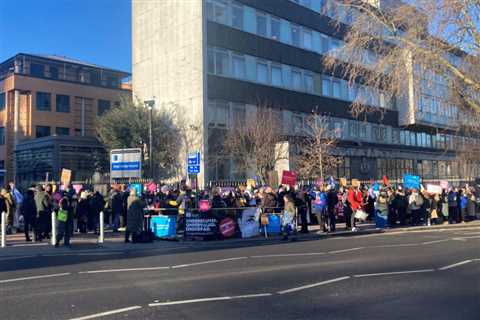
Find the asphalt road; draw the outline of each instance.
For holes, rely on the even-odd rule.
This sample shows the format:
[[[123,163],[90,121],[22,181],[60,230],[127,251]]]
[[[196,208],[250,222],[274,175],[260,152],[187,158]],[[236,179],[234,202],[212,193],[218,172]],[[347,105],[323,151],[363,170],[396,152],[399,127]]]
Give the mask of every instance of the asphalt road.
[[[0,319],[196,319],[437,319],[480,319],[480,229],[369,235],[294,242],[254,243],[250,245],[208,243],[194,244],[160,242],[151,250],[142,250],[142,244],[131,244],[124,250],[112,251],[104,250],[62,251],[57,253],[11,257],[0,255]]]

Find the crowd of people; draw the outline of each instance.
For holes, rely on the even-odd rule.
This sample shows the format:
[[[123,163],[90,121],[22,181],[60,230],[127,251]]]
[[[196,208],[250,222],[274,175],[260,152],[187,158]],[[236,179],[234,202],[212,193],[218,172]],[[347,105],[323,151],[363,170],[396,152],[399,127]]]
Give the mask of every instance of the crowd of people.
[[[196,193],[184,183],[175,188],[164,185],[150,193],[148,189],[116,185],[111,187],[108,193],[103,194],[88,186],[77,191],[70,186],[64,188],[50,184],[34,186],[21,193],[12,182],[0,191],[0,212],[5,212],[7,217],[7,234],[24,229],[25,241],[42,241],[50,238],[52,229],[51,216],[55,212],[57,233],[57,247],[63,239],[65,245],[69,246],[71,236],[75,233],[99,232],[100,212],[104,212],[104,222],[116,234],[121,228],[125,228],[125,242],[135,241],[144,226],[143,222],[145,210],[170,215],[177,215],[177,226],[180,231],[185,225],[184,216],[186,211],[199,209],[201,202],[208,203],[208,211],[217,221],[229,215],[237,219],[244,209],[254,207],[261,208],[262,216],[275,215],[281,216],[283,233],[286,239],[299,225],[299,233],[309,233],[309,225],[318,224],[321,232],[336,232],[338,222],[344,222],[348,230],[357,231],[357,221],[374,221],[381,227],[413,226],[449,223],[464,223],[477,218],[477,196],[475,190],[467,185],[461,188],[452,187],[439,193],[430,193],[423,189],[404,189],[402,185],[392,186],[375,183],[368,185],[341,186],[336,182],[326,184],[297,187],[281,186],[274,188],[267,186],[260,187],[244,186],[233,188],[213,188]],[[259,225],[265,222],[259,218]]]

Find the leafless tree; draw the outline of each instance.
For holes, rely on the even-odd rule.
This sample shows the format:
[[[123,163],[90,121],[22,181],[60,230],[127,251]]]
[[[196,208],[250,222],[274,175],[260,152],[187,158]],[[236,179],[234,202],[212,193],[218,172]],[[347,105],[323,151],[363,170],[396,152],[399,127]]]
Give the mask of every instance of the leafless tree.
[[[350,0],[340,0],[335,2],[333,23],[338,27],[338,31],[345,34],[343,46],[324,59],[324,64],[333,71],[338,72],[351,83],[359,81],[368,86],[385,90],[398,98],[410,93],[406,84],[407,80],[413,83],[413,87],[428,86],[433,87],[434,82],[439,81],[446,84],[447,90],[444,94],[449,96],[456,105],[465,109],[468,114],[477,116],[480,112],[480,65],[478,56],[480,49],[480,2],[467,0],[374,0],[370,1]],[[351,108],[358,113],[372,111],[365,108],[360,98]],[[352,17],[350,24],[342,24],[348,14]],[[478,124],[478,120],[469,124]]]
[[[476,176],[480,163],[480,145],[472,141],[469,141],[464,144],[460,146],[457,146],[456,156],[455,160],[459,163],[460,167],[460,173],[462,177],[469,180],[473,180]]]
[[[248,114],[245,121],[232,123],[230,128],[226,134],[224,149],[225,153],[233,157],[236,161],[237,165],[246,171],[252,170],[261,180],[262,184],[269,183],[270,172],[275,169],[275,165],[279,160],[286,159],[287,155],[282,151],[280,152],[275,148],[276,144],[284,140],[282,133],[282,125],[277,113],[266,104],[258,104],[255,114]]]
[[[329,117],[315,113],[314,113],[306,119],[306,129],[301,143],[300,154],[296,160],[296,167],[300,176],[304,178],[314,178],[318,177],[323,180],[324,178],[324,173],[340,165],[341,159],[333,154],[333,152],[338,142],[335,131],[330,129],[329,124],[330,124]]]

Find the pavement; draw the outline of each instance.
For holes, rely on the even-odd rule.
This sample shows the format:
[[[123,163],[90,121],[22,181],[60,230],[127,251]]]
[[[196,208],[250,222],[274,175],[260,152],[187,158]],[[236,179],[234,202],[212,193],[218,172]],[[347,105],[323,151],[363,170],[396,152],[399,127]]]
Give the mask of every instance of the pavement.
[[[0,307],[1,319],[200,319],[448,319],[477,319],[480,312],[480,223],[462,225],[443,226],[379,232],[347,233],[343,235],[317,235],[314,231],[294,242],[282,242],[277,238],[265,239],[200,242],[178,241],[160,241],[150,244],[124,244],[119,240],[108,240],[103,244],[80,242],[69,248],[56,248],[46,245],[11,246],[0,250]]]

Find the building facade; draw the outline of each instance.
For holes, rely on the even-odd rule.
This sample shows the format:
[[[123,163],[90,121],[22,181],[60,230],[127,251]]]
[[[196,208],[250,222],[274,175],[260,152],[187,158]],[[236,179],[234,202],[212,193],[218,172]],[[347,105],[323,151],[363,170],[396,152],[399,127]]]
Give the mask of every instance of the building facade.
[[[460,115],[455,107],[448,104],[441,90],[444,84],[438,82],[438,88],[409,88],[416,93],[411,97],[392,97],[389,93],[359,84],[352,86],[338,74],[329,72],[321,63],[323,57],[341,47],[344,31],[333,26],[332,19],[338,17],[345,26],[352,22],[352,14],[337,15],[332,0],[216,0],[155,1],[133,0],[133,93],[142,100],[155,97],[159,106],[172,102],[185,109],[202,124],[202,143],[197,147],[202,153],[202,177],[203,181],[248,178],[250,174],[235,167],[235,160],[216,152],[214,140],[219,138],[235,122],[246,118],[246,114],[254,113],[258,105],[266,102],[279,114],[285,135],[301,135],[307,126],[306,119],[314,109],[329,116],[331,129],[339,140],[337,155],[343,158],[342,164],[331,173],[338,177],[366,179],[377,179],[385,175],[392,179],[401,178],[404,173],[418,174],[427,179],[462,178],[478,175],[478,165],[470,166],[459,160],[457,154],[476,140],[456,134],[454,124]],[[349,106],[360,96],[370,106],[382,111],[369,115],[365,120],[352,117]]]
[[[129,77],[128,73],[101,67],[62,57],[24,54],[20,53],[0,64],[0,168],[1,172],[0,183],[19,178],[17,171],[15,151],[17,146],[26,141],[52,136],[72,137],[95,137],[95,122],[96,118],[111,107],[119,103],[122,95],[131,93],[123,88],[122,79]],[[56,172],[50,172],[50,177],[57,176]]]

